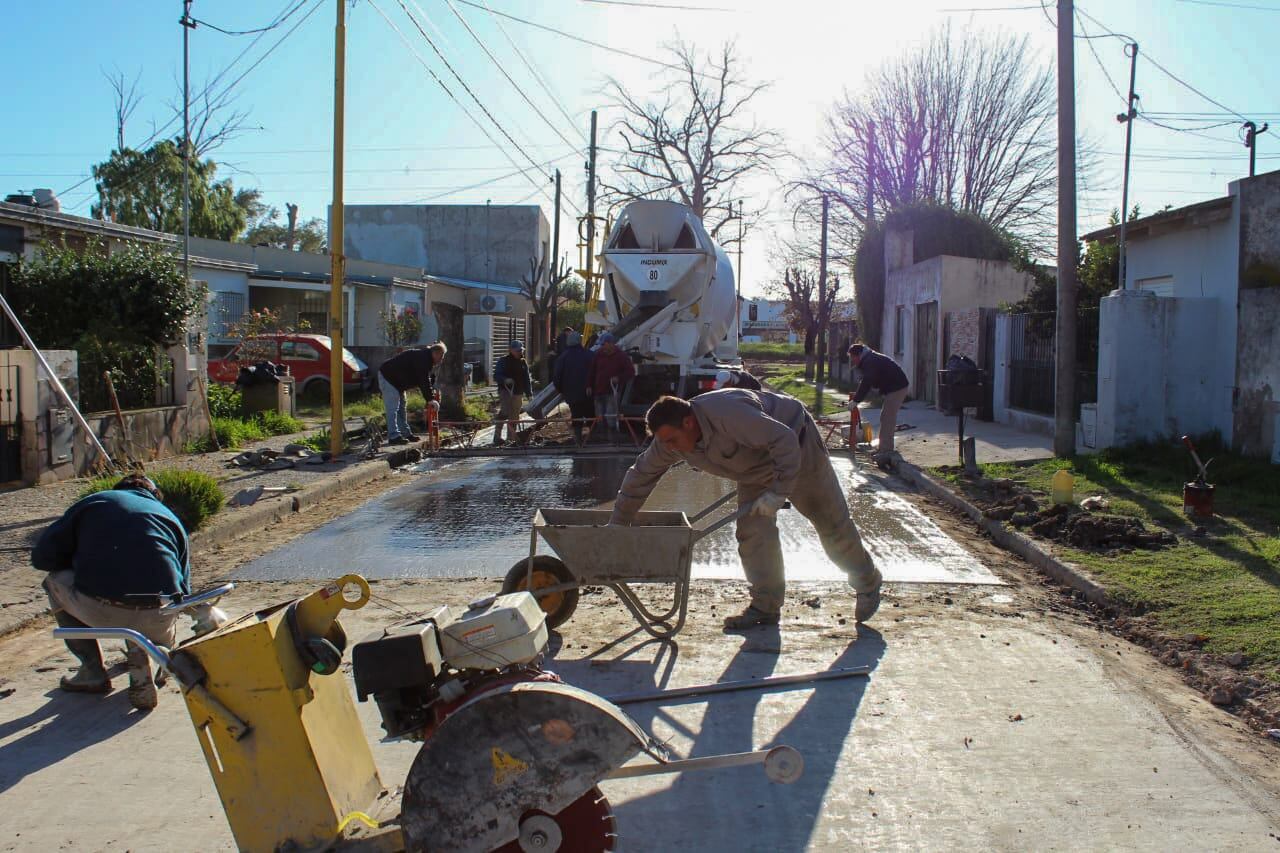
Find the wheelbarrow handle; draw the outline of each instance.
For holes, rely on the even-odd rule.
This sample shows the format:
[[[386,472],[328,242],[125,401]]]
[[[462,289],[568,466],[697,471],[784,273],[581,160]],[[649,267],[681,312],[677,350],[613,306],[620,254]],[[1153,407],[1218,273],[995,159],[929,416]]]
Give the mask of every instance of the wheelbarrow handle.
[[[706,527],[695,530],[692,541],[695,543],[730,523],[738,520],[749,513],[753,504],[746,503],[738,507],[735,511]],[[781,509],[789,509],[793,506],[789,500],[782,505]]]

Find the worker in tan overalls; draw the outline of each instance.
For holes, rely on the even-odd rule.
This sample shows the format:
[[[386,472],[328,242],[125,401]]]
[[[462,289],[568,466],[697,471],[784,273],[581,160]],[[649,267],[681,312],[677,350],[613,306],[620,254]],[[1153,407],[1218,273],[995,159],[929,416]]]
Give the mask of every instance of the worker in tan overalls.
[[[739,553],[751,591],[751,603],[743,613],[725,619],[726,631],[778,623],[785,592],[784,562],[775,515],[787,500],[815,526],[828,557],[846,572],[857,594],[856,621],[867,621],[879,609],[881,576],[864,548],[818,429],[802,404],[790,396],[764,391],[725,389],[702,394],[691,401],[669,396],[662,397],[647,411],[646,422],[655,439],[627,472],[616,498],[610,524],[629,525],[664,473],[678,461],[737,482],[739,507],[750,505],[750,511],[736,522]]]

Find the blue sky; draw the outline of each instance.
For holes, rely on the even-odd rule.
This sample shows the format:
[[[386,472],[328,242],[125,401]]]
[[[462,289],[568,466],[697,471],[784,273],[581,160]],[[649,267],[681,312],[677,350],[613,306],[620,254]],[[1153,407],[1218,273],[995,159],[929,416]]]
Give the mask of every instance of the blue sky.
[[[822,156],[817,143],[826,109],[844,91],[857,92],[868,72],[922,39],[939,23],[1027,35],[1045,62],[1053,62],[1054,29],[1032,0],[900,0],[896,3],[722,0],[653,0],[683,9],[586,0],[484,0],[487,6],[615,48],[600,49],[460,3],[452,4],[538,109],[531,108],[461,24],[447,0],[405,0],[477,97],[542,169],[562,168],[567,198],[583,207],[582,150],[590,109],[604,106],[603,81],[611,74],[642,90],[653,86],[660,68],[619,51],[661,58],[663,44],[680,37],[707,49],[726,39],[736,39],[753,77],[775,83],[756,109],[759,120],[782,129],[792,150],[802,159]],[[86,214],[93,199],[91,181],[72,189],[114,146],[113,104],[102,70],[141,74],[142,103],[127,128],[127,140],[137,146],[169,119],[181,72],[180,0],[0,0],[0,21],[9,36],[0,67],[8,86],[0,159],[0,190],[53,186],[70,212]],[[1143,121],[1135,125],[1132,199],[1148,210],[1215,197],[1247,169],[1247,153],[1237,138],[1241,118],[1280,119],[1272,46],[1280,29],[1280,0],[1150,0],[1083,3],[1084,30],[1127,32],[1142,45],[1137,85],[1145,112],[1179,132]],[[509,150],[526,178],[502,151],[511,147],[446,69],[395,0],[360,0],[348,11],[347,192],[348,202],[540,202],[550,214],[549,188],[521,155]],[[237,104],[256,128],[213,154],[237,185],[258,186],[271,204],[300,203],[303,217],[324,215],[330,192],[334,0],[303,0],[286,24],[264,35],[222,78],[223,87],[265,56],[236,86]],[[1100,225],[1119,200],[1124,131],[1114,117],[1124,107],[1101,68],[1123,89],[1129,66],[1118,39],[1076,43],[1078,119],[1081,134],[1096,151],[1099,165],[1080,190],[1081,231]],[[771,274],[767,250],[774,230],[787,227],[774,180],[751,185],[747,205],[765,212],[763,227],[746,244],[744,293],[757,294]],[[233,31],[261,26],[300,0],[195,0],[192,16]],[[253,36],[230,36],[202,26],[192,34],[192,88],[197,92],[251,43]],[[1259,141],[1259,172],[1280,167],[1280,122]],[[424,60],[502,145],[496,146],[424,70]],[[601,114],[602,144],[615,145],[607,109]],[[403,43],[377,10],[396,22],[422,61]],[[555,101],[524,64],[516,49],[537,69]],[[566,204],[565,234],[573,235],[572,208]],[[300,20],[299,28],[268,53],[272,45]],[[1182,83],[1146,61],[1149,55]]]

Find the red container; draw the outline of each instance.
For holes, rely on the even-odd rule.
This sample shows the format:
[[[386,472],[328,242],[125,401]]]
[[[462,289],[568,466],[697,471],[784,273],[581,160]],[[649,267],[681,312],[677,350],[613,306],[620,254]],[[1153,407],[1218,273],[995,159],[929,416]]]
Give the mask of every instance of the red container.
[[[1214,485],[1189,482],[1184,484],[1183,496],[1184,500],[1183,512],[1189,516],[1204,517],[1212,517],[1214,513]]]

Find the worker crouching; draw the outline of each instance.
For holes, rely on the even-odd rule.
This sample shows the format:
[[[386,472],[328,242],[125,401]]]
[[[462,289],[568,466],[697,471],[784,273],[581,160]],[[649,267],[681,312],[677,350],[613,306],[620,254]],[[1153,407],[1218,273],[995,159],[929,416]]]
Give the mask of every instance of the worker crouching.
[[[43,533],[32,552],[32,565],[47,574],[44,584],[56,622],[61,627],[119,627],[134,629],[156,644],[171,649],[176,643],[178,611],[161,609],[177,596],[190,595],[189,543],[181,521],[161,502],[162,493],[148,477],[132,474],[122,479],[113,489],[92,494],[75,503]],[[70,692],[105,693],[112,689],[96,639],[65,640],[65,644],[81,664],[74,676],[61,678],[61,688]],[[148,711],[157,705],[157,691],[145,650],[128,643],[126,653],[130,679],[128,697],[133,707]]]
[[[660,398],[646,413],[647,426],[655,439],[626,473],[616,499],[610,524],[630,524],[664,473],[679,461],[738,483],[738,506],[751,508],[736,524],[739,553],[750,588],[751,602],[743,613],[725,619],[726,631],[778,623],[785,595],[785,567],[775,514],[788,501],[813,524],[829,558],[846,573],[857,594],[855,617],[860,622],[871,619],[880,603],[881,576],[864,547],[817,427],[801,403],[788,396],[765,391],[726,389],[704,393],[691,401],[669,396]]]

